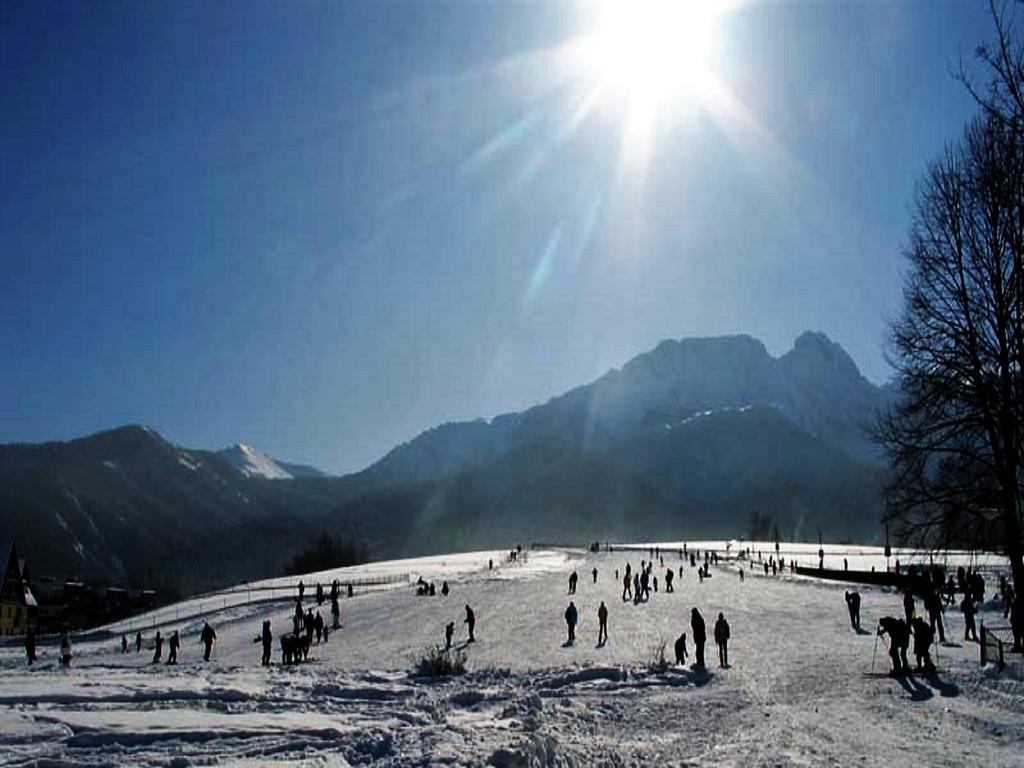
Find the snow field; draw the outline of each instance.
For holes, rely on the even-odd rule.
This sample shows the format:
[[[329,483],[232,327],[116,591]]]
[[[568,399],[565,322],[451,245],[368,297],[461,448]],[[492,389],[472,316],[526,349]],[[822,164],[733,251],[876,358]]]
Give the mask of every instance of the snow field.
[[[282,668],[275,639],[274,667],[262,669],[255,637],[263,618],[271,619],[275,637],[291,629],[288,605],[253,605],[230,608],[211,618],[219,637],[212,663],[201,663],[200,618],[162,629],[182,631],[181,665],[149,665],[152,652],[120,654],[118,636],[76,644],[76,665],[69,671],[55,669],[55,650],[45,646],[39,667],[27,671],[18,648],[0,649],[0,765],[174,765],[217,764],[586,766],[591,765],[851,765],[1024,765],[1024,685],[1019,665],[999,675],[979,667],[977,644],[964,642],[962,616],[946,613],[948,647],[938,648],[939,677],[897,681],[870,673],[878,617],[903,614],[899,594],[862,587],[862,624],[869,634],[857,635],[850,628],[842,593],[849,585],[751,573],[740,583],[734,564],[721,566],[702,585],[687,564],[673,594],[664,593],[664,568],[654,566],[660,589],[647,604],[622,603],[614,572],[648,557],[639,551],[592,554],[569,550],[531,552],[525,564],[485,568],[490,552],[377,565],[378,572],[404,572],[453,587],[451,596],[419,597],[408,584],[341,600],[343,628],[313,650],[308,664]],[[729,669],[719,669],[713,642],[707,647],[708,672],[673,667],[661,674],[649,669],[654,647],[664,639],[668,657],[681,630],[690,635],[689,612],[694,605],[702,611],[710,633],[720,610],[732,626]],[[457,643],[465,640],[464,604],[477,611],[476,643],[467,647],[469,674],[441,681],[410,678],[411,661],[428,645],[442,643],[444,624],[455,620]],[[575,647],[565,647],[563,611],[571,598],[581,612]],[[610,611],[608,644],[597,649],[597,607],[602,599]],[[888,670],[886,648],[878,642],[875,672]],[[567,596],[567,577],[574,567],[579,575],[577,595]],[[681,560],[663,546],[664,565],[678,570]],[[327,576],[304,578],[308,589]],[[319,608],[329,620],[329,603]]]

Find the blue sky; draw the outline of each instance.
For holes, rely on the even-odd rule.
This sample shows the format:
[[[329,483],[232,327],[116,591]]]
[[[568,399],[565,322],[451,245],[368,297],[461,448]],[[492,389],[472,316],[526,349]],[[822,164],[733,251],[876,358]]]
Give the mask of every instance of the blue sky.
[[[779,355],[803,329],[822,330],[844,346],[872,381],[888,377],[882,353],[886,320],[899,312],[901,259],[916,184],[930,159],[958,135],[975,108],[951,70],[992,32],[983,4],[963,2],[751,2],[719,18],[707,50],[711,68],[746,117],[724,120],[695,99],[659,113],[643,164],[623,163],[624,108],[612,98],[572,122],[585,88],[557,54],[561,46],[593,30],[597,6],[582,2],[176,2],[4,2],[0,8],[0,442],[62,439],[129,422],[149,424],[177,443],[205,448],[247,441],[280,458],[313,462],[331,472],[356,469],[436,423],[524,408],[604,373],[665,338],[749,332]]]

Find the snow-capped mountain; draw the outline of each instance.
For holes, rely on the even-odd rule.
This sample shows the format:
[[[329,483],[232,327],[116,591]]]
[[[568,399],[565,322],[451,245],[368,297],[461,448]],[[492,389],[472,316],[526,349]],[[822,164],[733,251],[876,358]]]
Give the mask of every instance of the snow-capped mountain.
[[[590,449],[601,449],[635,438],[651,430],[680,423],[699,414],[759,406],[772,408],[813,437],[842,450],[855,460],[879,463],[880,453],[865,429],[890,394],[864,378],[843,348],[821,333],[807,332],[796,338],[793,349],[776,359],[770,355],[760,341],[747,335],[667,340],[598,379],[523,412],[500,415],[492,419],[444,424],[396,448],[368,470],[393,482],[429,480],[455,470],[482,465],[519,445],[550,436],[575,440]]]
[[[238,443],[217,453],[246,477],[261,477],[267,479],[291,479],[292,475],[271,458],[260,451],[244,443]]]

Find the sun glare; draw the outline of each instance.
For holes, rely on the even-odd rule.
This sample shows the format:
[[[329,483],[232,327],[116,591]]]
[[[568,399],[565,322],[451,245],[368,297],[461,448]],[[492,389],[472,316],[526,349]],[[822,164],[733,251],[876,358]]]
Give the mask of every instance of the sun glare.
[[[702,80],[707,77],[708,59],[716,3],[705,0],[616,0],[604,6],[595,32],[583,41],[582,52],[586,65],[603,87],[631,99],[636,97],[665,99],[700,87]]]
[[[716,19],[731,4],[730,0],[609,0],[600,6],[592,31],[578,41],[578,60],[585,75],[604,102],[613,101],[623,104],[626,123],[625,150],[648,153],[653,126],[658,116],[676,108],[701,102],[716,85],[711,65]]]

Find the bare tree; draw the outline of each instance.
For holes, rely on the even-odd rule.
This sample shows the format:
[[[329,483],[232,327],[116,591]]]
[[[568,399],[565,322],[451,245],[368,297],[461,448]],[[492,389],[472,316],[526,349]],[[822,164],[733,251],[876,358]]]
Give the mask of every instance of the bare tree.
[[[878,434],[890,458],[891,474],[887,488],[887,516],[901,538],[935,546],[968,545],[999,549],[1009,557],[1017,584],[1024,584],[1021,535],[1022,427],[1022,367],[1024,352],[1024,136],[1019,125],[985,110],[968,127],[963,138],[930,167],[919,189],[916,212],[905,254],[911,268],[905,278],[903,316],[891,327],[891,359],[899,378],[901,396],[882,418]]]

